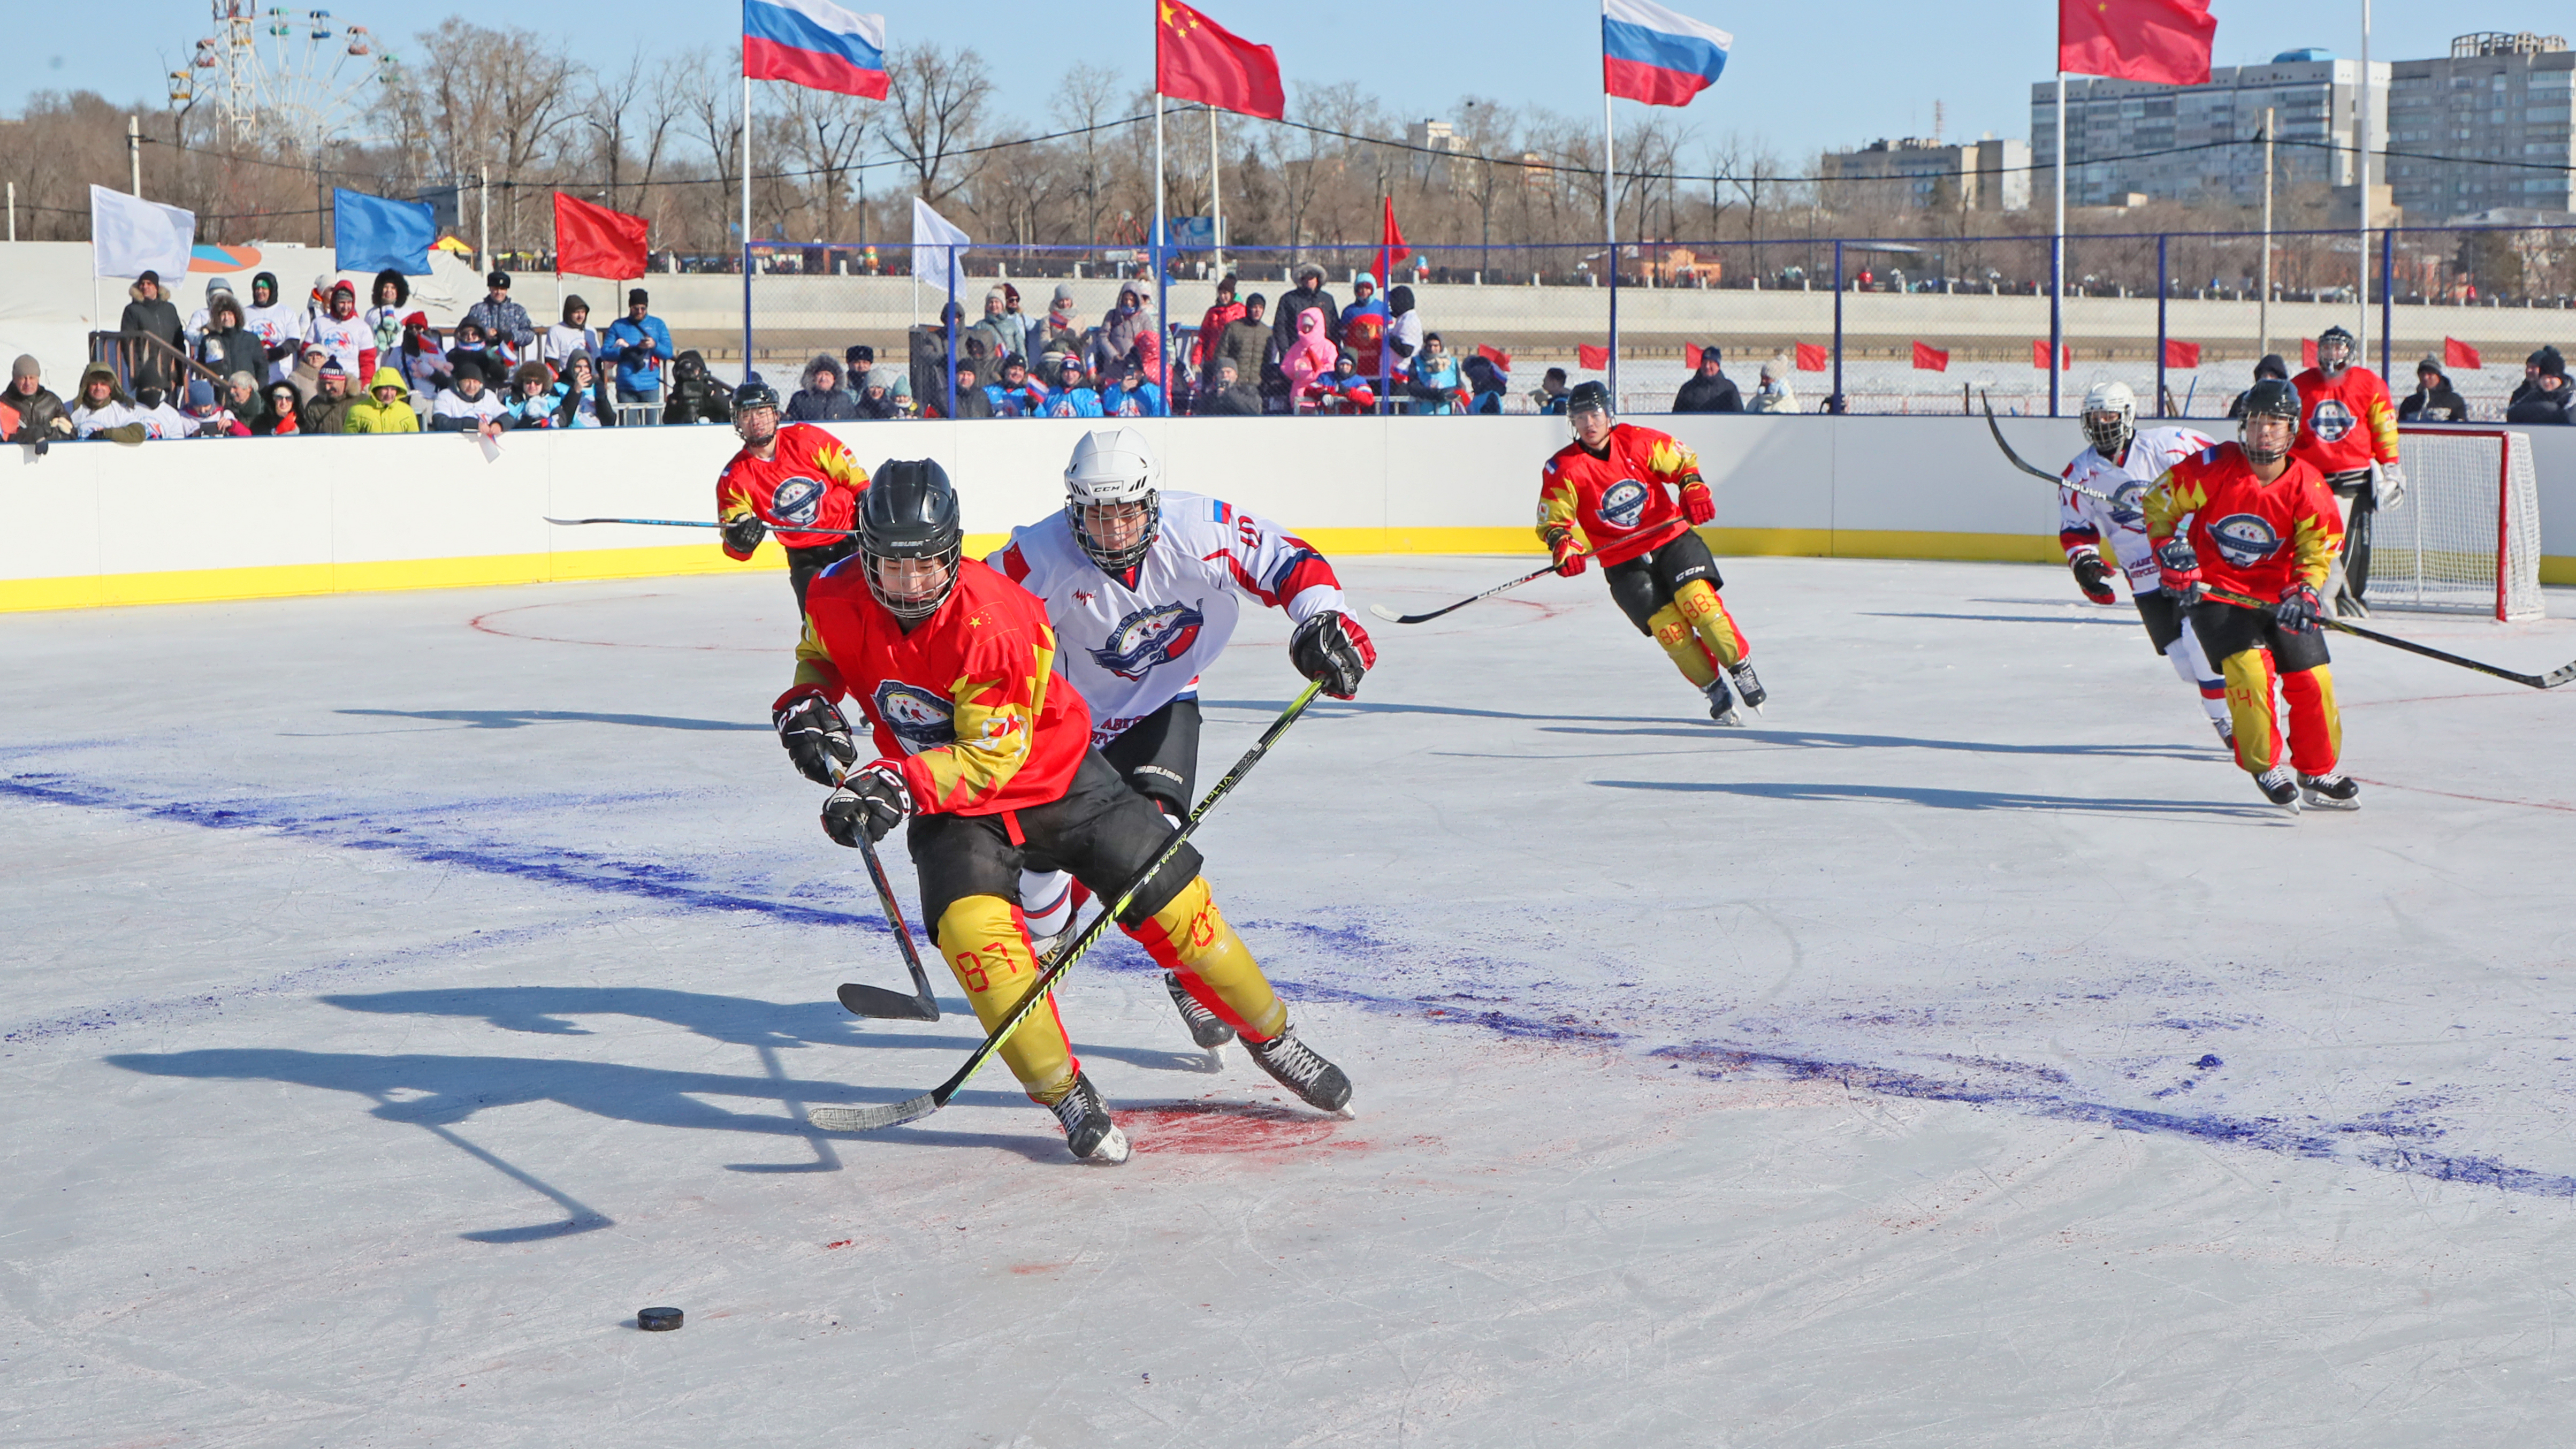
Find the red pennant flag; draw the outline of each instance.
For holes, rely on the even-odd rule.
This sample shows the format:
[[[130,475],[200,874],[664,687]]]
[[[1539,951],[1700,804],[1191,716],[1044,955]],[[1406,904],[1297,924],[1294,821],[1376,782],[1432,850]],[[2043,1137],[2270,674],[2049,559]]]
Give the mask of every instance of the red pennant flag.
[[[2216,25],[2207,0],[2060,0],[2059,69],[2074,74],[2175,85],[2204,85],[2210,80],[2212,44]]]
[[[1609,364],[1609,354],[1606,346],[1578,345],[1578,365],[1579,369],[1598,370],[1606,370]]]
[[[2046,339],[2033,339],[2032,344],[2033,365],[2036,370],[2049,371],[2049,348]],[[2070,371],[2072,366],[2071,346],[2062,346],[2060,371]]]
[[[620,280],[643,277],[646,270],[648,220],[587,202],[558,191],[554,195],[556,229],[557,275],[568,273]]]
[[[2474,348],[2467,344],[2446,336],[2442,346],[2445,367],[2475,370],[2483,367],[2481,354]]]
[[[2197,368],[2200,364],[2201,345],[2191,342],[2168,338],[2164,345],[2164,365],[2168,368]]]
[[[2318,367],[2317,341],[2312,338],[2302,339],[2302,364],[2304,369],[2314,369]]]
[[[1394,215],[1391,197],[1384,197],[1381,241],[1379,249],[1380,281],[1382,285],[1392,285],[1394,268],[1411,255]]]
[[[1497,368],[1506,373],[1510,372],[1512,365],[1512,359],[1510,354],[1494,346],[1479,344],[1476,350],[1478,354],[1494,364]]]
[[[1829,370],[1829,353],[1823,345],[1800,342],[1795,344],[1795,369],[1802,371],[1820,372]]]
[[[1284,90],[1274,49],[1243,41],[1178,0],[1157,0],[1156,90],[1166,97],[1203,103],[1221,109],[1278,121],[1284,117]]]
[[[1946,371],[1949,355],[1947,351],[1933,348],[1918,340],[1913,343],[1913,368],[1936,371]]]

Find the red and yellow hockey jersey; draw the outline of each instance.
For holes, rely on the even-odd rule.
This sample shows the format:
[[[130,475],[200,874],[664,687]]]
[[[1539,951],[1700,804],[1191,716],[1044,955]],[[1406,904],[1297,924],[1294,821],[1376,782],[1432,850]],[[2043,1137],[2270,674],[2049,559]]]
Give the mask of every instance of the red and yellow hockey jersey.
[[[1694,452],[1663,432],[1625,423],[1613,427],[1605,455],[1596,458],[1578,442],[1567,444],[1544,464],[1536,530],[1544,541],[1562,531],[1604,567],[1636,557],[1676,538],[1690,526],[1673,493],[1678,485],[1700,479]]]
[[[803,533],[797,526],[844,530],[855,528],[858,495],[867,485],[869,476],[844,445],[821,426],[790,422],[779,427],[772,458],[761,460],[746,446],[721,470],[716,487],[718,520],[729,524],[746,515],[756,515],[773,529],[782,547],[803,548],[845,542],[839,535]],[[749,558],[727,546],[729,557]]]
[[[855,695],[870,725],[881,757],[902,761],[902,775],[921,812],[990,816],[1061,799],[1090,746],[1090,709],[1071,683],[1053,673],[1057,641],[1040,601],[980,561],[960,560],[956,583],[942,607],[908,634],[866,586],[863,556],[853,556],[817,574],[808,589],[805,630],[797,650],[796,684],[819,686],[834,699]]]
[[[2330,381],[2321,369],[2310,368],[2292,380],[2301,402],[2302,418],[2291,452],[2325,477],[2365,470],[2374,462],[2393,463],[2399,459],[2396,414],[2385,383],[2369,369],[2358,365],[2346,367]]]
[[[2149,490],[2142,505],[2150,538],[2161,543],[2186,527],[2205,585],[2270,602],[2279,598],[2295,579],[2322,588],[2344,536],[2335,500],[2315,469],[2293,456],[2280,476],[2267,485],[2255,476],[2239,445],[2227,442],[2179,461]]]

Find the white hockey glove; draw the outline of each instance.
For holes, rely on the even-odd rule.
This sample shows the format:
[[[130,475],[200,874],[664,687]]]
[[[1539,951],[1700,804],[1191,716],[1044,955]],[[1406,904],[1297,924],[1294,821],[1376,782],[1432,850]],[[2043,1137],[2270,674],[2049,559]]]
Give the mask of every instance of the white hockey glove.
[[[2391,511],[2401,506],[2407,492],[2407,485],[2402,466],[2394,462],[2373,465],[2372,488],[2375,509],[2382,511]]]

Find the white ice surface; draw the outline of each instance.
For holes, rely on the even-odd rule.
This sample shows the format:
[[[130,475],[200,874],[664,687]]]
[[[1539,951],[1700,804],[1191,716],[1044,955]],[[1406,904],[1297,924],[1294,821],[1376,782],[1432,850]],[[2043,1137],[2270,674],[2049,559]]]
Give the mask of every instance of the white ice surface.
[[[2576,688],[2547,696],[2350,639],[2333,641],[2362,813],[2293,819],[2262,804],[2126,611],[2084,605],[2060,569],[1751,559],[1725,565],[1773,702],[1753,729],[1724,733],[1591,578],[1546,581],[1422,628],[1374,625],[1384,656],[1357,705],[1318,708],[1203,832],[1218,896],[1358,1093],[1356,1122],[1316,1119],[1241,1062],[1206,1074],[1142,955],[1123,943],[1077,971],[1062,1006],[1085,1060],[1141,1147],[1123,1169],[1081,1167],[998,1067],[927,1124],[865,1138],[811,1134],[799,1107],[909,1096],[952,1070],[971,1027],[859,1022],[831,1002],[837,981],[904,979],[854,855],[828,844],[764,722],[786,673],[787,587],[778,575],[0,617],[0,1424],[9,1445],[1541,1445],[2535,1445],[2565,1432],[2576,1153],[2568,1131],[2576,990]],[[1259,617],[1208,680],[1208,783],[1293,692],[1277,616]],[[2383,626],[2531,670],[2576,657],[2564,595],[2542,625],[2385,617]],[[1355,598],[1420,609],[1509,577],[1525,560],[1351,560]],[[630,1326],[653,1303],[687,1310],[675,1335]]]

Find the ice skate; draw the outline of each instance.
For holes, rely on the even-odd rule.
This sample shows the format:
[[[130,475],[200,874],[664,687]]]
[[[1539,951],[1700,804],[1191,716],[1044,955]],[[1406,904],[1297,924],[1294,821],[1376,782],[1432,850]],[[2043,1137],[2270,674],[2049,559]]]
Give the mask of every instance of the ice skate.
[[[1712,720],[1721,726],[1742,727],[1745,723],[1734,707],[1734,701],[1725,678],[1722,674],[1703,689],[1708,701]]]
[[[1173,1002],[1197,1046],[1215,1056],[1220,1056],[1222,1047],[1236,1039],[1234,1030],[1187,991],[1175,973],[1166,971],[1165,982]]]
[[[2359,783],[2349,777],[2338,773],[2318,776],[2301,773],[2298,778],[2307,808],[2344,811],[2359,810]]]
[[[2276,766],[2254,777],[2255,781],[2270,802],[2283,807],[2295,816],[2300,810],[2300,783],[2298,775],[2289,766]]]
[[[1731,676],[1735,690],[1744,705],[1758,712],[1767,699],[1767,692],[1750,662],[1746,660],[1731,667],[1727,672]]]
[[[1130,1156],[1130,1142],[1115,1123],[1086,1074],[1077,1073],[1071,1088],[1050,1106],[1065,1130],[1068,1147],[1076,1158],[1111,1165],[1123,1163]]]
[[[1245,1041],[1246,1051],[1271,1076],[1316,1109],[1350,1118],[1351,1083],[1343,1071],[1297,1039],[1293,1026],[1266,1042]]]
[[[2235,749],[2236,740],[2231,720],[2211,720],[2213,727],[2228,752],[2232,755]]]

